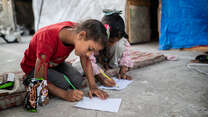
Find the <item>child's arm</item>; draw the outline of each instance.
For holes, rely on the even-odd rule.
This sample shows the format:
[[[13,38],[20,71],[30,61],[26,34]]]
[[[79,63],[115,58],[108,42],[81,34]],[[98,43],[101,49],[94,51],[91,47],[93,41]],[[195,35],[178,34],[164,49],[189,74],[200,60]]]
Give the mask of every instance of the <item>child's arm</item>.
[[[130,46],[129,42],[127,40],[125,44],[125,49],[123,53],[122,52],[122,56],[119,62],[120,64],[120,70],[118,76],[118,78],[126,79],[130,80],[133,79],[129,76],[125,74],[128,72],[128,68],[134,67],[133,66],[133,62],[130,56],[129,50]]]
[[[84,56],[81,56],[80,58],[82,67],[88,79],[89,85],[90,90],[89,93],[90,98],[92,98],[93,93],[94,94],[100,98],[102,99],[106,99],[108,96],[109,95],[105,92],[97,88],[97,85],[96,85],[93,73],[92,66],[91,62],[88,57]]]
[[[45,78],[45,73],[46,75],[45,70],[46,68],[47,70],[47,65],[45,62],[46,65],[44,65],[44,63],[41,64],[41,60],[42,58],[42,61],[45,61],[46,60],[46,56],[45,55],[41,55],[41,58],[41,59],[38,58],[37,58],[35,66],[34,77],[37,78]]]
[[[100,72],[100,71],[105,72],[98,66],[100,65],[97,65],[95,56],[93,55],[92,54],[89,58],[92,65],[93,73],[94,73],[96,80],[97,78],[99,82],[103,85],[108,87],[112,87],[115,86],[115,81],[113,79],[109,80],[110,79],[105,78],[105,76],[103,76]]]
[[[51,83],[48,83],[48,86],[49,92],[56,96],[57,96],[65,100],[70,101],[77,101],[81,100],[83,96],[83,92],[78,90],[66,91],[62,89],[57,87]],[[41,60],[44,61],[46,60],[46,56],[45,55],[41,55],[41,56],[40,60],[38,57],[36,61],[35,68],[34,77],[37,78],[45,78],[46,74],[45,72],[48,72],[46,71],[47,69],[47,65],[46,63],[44,64],[41,63]]]

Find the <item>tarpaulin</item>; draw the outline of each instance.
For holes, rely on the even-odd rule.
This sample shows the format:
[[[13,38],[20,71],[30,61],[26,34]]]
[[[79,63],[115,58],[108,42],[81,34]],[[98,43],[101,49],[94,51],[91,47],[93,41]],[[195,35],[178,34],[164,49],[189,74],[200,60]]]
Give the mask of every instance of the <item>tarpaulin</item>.
[[[159,49],[162,50],[173,49],[184,48],[188,48],[196,46],[204,45],[208,45],[208,0],[162,0],[162,6],[161,27],[161,36],[159,42]]]
[[[103,16],[104,15],[102,11],[104,9],[114,9],[121,10],[123,11],[122,16],[123,17],[124,17],[125,11],[126,0],[33,0],[33,8],[35,20],[35,29],[36,31],[42,27],[64,21],[66,21],[81,22],[87,19],[92,19],[90,18],[96,19],[100,21]]]

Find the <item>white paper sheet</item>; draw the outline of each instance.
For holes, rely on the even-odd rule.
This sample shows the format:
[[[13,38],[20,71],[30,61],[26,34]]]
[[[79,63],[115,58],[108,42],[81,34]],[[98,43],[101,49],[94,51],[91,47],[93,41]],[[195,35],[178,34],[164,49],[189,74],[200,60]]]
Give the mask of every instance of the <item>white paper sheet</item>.
[[[101,86],[98,88],[102,89],[108,89],[121,90],[125,88],[131,83],[134,81],[130,80],[126,80],[120,79],[120,80],[116,78],[112,78],[115,80],[116,84],[117,85],[113,87],[109,87]]]
[[[118,112],[119,110],[120,105],[121,103],[121,99],[119,98],[107,98],[106,100],[102,100],[96,97],[95,97],[91,99],[87,97],[83,97],[83,99],[74,106],[76,107],[88,109],[98,110],[102,111],[113,112]]]

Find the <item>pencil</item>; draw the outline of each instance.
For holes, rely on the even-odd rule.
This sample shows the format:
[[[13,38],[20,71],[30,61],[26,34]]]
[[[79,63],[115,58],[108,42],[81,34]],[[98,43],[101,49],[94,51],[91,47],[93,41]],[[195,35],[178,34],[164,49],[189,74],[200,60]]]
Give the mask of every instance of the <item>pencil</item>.
[[[65,80],[69,83],[74,90],[76,90],[75,86],[71,83],[66,75],[64,75]]]
[[[102,70],[99,70],[101,74],[110,80],[113,80],[105,74]]]
[[[113,80],[108,76],[100,69],[101,70],[99,70],[101,74],[105,77],[110,80]],[[116,87],[120,87],[117,85],[116,83]]]

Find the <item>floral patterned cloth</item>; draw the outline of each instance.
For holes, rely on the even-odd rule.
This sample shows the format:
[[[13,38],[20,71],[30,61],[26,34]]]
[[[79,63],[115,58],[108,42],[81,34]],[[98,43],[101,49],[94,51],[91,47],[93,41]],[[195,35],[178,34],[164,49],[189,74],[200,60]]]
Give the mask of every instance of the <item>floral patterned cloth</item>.
[[[99,69],[100,70],[103,71],[100,66],[96,63],[96,59],[93,53],[89,58],[91,62],[93,70],[94,75],[96,75],[100,73]]]
[[[133,62],[130,56],[130,51],[129,53],[130,45],[129,43],[126,39],[125,44],[125,50],[123,52],[122,56],[120,60],[120,66],[134,67],[133,66]]]

